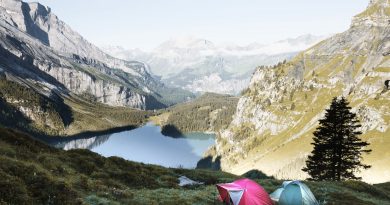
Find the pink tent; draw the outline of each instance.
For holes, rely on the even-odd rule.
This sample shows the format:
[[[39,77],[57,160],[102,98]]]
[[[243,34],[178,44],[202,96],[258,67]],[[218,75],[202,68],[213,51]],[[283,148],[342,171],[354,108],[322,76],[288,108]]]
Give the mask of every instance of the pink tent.
[[[255,182],[251,180],[247,179],[241,179],[235,181],[231,183],[224,184],[220,184],[216,185],[219,193],[221,201],[228,204],[237,205],[274,205],[268,194],[262,187]]]

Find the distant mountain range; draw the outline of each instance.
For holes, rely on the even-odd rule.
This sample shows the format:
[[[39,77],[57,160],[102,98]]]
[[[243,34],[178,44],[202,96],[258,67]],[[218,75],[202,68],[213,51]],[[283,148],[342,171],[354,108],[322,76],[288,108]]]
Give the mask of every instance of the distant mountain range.
[[[102,49],[107,53],[121,59],[130,60],[136,59],[141,61],[148,65],[152,73],[161,77],[162,81],[171,86],[182,88],[195,93],[213,92],[224,94],[237,94],[249,85],[249,80],[255,68],[262,65],[272,65],[284,60],[292,58],[298,52],[308,48],[326,37],[321,36],[305,35],[295,38],[288,39],[265,45],[254,43],[244,46],[240,46],[233,44],[216,44],[208,40],[191,37],[185,38],[171,39],[163,43],[151,52],[145,52],[138,49],[131,50],[127,50],[119,46],[103,46]]]

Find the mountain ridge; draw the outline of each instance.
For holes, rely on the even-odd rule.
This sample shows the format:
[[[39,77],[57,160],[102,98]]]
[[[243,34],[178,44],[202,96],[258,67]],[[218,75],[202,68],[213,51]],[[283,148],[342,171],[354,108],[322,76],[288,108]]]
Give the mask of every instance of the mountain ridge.
[[[338,96],[345,96],[350,101],[362,124],[363,139],[372,144],[368,147],[374,151],[369,155],[364,156],[364,163],[372,165],[371,169],[365,170],[360,173],[364,181],[373,183],[385,181],[390,179],[388,171],[390,162],[390,152],[384,147],[389,143],[390,129],[390,111],[388,106],[390,99],[390,91],[384,86],[384,82],[390,78],[390,60],[389,55],[390,45],[388,40],[390,36],[389,23],[386,15],[374,21],[358,15],[353,19],[350,29],[342,33],[335,35],[300,53],[292,60],[278,66],[267,68],[258,68],[253,76],[249,87],[239,101],[236,113],[228,129],[221,132],[217,138],[217,145],[210,153],[214,152],[214,156],[221,156],[222,169],[234,173],[239,174],[254,168],[261,170],[267,174],[280,178],[304,179],[308,175],[301,170],[311,149],[312,134],[317,126],[318,120],[322,117],[332,98]],[[389,5],[387,0],[373,1],[364,13],[371,10],[379,3],[387,9]],[[354,22],[365,22],[358,24]]]
[[[34,67],[33,72],[27,72],[28,69],[6,69],[8,75],[20,76],[28,74],[32,78],[41,78],[33,75],[39,73],[44,74],[56,81],[55,85],[45,86],[48,90],[61,84],[66,88],[56,92],[67,90],[79,94],[88,93],[95,96],[98,102],[104,103],[113,106],[126,106],[141,109],[149,109],[165,107],[176,102],[168,98],[167,93],[176,91],[179,95],[181,91],[177,89],[171,89],[167,87],[147,71],[147,67],[144,63],[135,61],[126,61],[114,58],[106,54],[85,39],[52,13],[50,8],[37,3],[27,3],[22,1],[0,0],[2,35],[1,45],[4,50],[4,55],[12,55],[15,62],[28,60],[28,62],[18,63],[27,67]],[[14,62],[8,62],[8,68],[15,68]],[[184,101],[189,93],[183,95],[179,101]],[[37,80],[35,83],[46,84],[51,83]],[[33,83],[29,82],[29,87]]]
[[[118,57],[129,60],[134,59],[139,59],[149,65],[152,72],[156,75],[161,76],[163,82],[170,86],[182,88],[189,91],[197,93],[214,92],[222,94],[230,94],[237,95],[241,90],[245,89],[254,68],[261,65],[272,65],[284,60],[292,58],[297,52],[307,48],[322,39],[324,37],[309,35],[288,39],[265,45],[254,43],[243,46],[229,43],[227,44],[218,44],[205,39],[193,37],[173,38],[162,43],[153,50],[149,52],[144,52],[138,49],[129,50],[119,47],[102,47],[106,52]]]

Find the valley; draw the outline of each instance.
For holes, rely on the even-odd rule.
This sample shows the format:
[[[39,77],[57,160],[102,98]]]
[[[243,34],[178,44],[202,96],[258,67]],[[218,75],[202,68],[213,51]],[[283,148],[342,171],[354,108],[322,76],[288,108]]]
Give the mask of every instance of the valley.
[[[267,44],[252,43],[248,45],[242,46],[231,43],[215,43],[208,40],[194,37],[186,37],[170,39],[162,43],[156,48],[149,52],[145,52],[138,49],[131,50],[127,50],[119,46],[103,46],[102,49],[109,54],[121,59],[129,60],[138,59],[149,65],[149,69],[156,75],[159,76],[164,83],[170,86],[183,89],[195,93],[203,93],[208,92],[222,94],[237,95],[246,88],[249,83],[252,74],[255,68],[260,65],[271,66],[285,60],[289,60],[299,52],[314,45],[324,39],[324,36],[316,36],[308,34],[293,38],[291,38]]]
[[[0,32],[1,73],[6,76],[7,80],[15,81],[34,89],[41,94],[48,95],[52,92],[68,95],[70,93],[81,95],[87,94],[94,98],[97,102],[116,107],[120,106],[141,109],[155,109],[166,107],[176,103],[188,100],[194,95],[181,89],[170,88],[166,86],[148,72],[147,66],[141,62],[120,60],[108,55],[86,40],[62,21],[47,7],[38,3],[28,3],[17,0],[6,0],[0,2]]]
[[[0,0],[0,204],[220,204],[215,184],[231,182],[240,178],[250,178],[261,184],[270,194],[286,180],[302,180],[310,187],[320,204],[390,205],[390,88],[388,84],[390,79],[390,0],[371,0],[366,10],[354,16],[349,28],[344,32],[325,37],[310,34],[266,44],[253,43],[246,45],[230,43],[215,43],[203,38],[170,39],[151,51],[110,46],[100,48],[87,40],[63,21],[47,6],[40,3],[17,0]],[[309,175],[302,170],[313,148],[313,136],[334,97],[346,97],[361,126],[356,127],[358,137],[369,144],[370,154],[363,155],[362,162],[372,167],[365,170],[352,170],[363,180],[309,181]],[[183,175],[199,183],[195,185],[180,186]],[[351,133],[353,129],[337,131],[346,135]]]

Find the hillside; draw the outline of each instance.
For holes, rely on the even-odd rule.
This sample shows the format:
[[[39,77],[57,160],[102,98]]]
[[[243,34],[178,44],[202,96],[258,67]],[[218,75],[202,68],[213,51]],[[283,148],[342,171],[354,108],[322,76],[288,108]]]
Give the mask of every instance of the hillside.
[[[186,204],[220,204],[217,200],[217,191],[214,185],[218,183],[230,182],[241,177],[221,172],[202,170],[168,169],[158,166],[148,165],[127,161],[117,157],[104,158],[92,152],[85,150],[62,151],[43,144],[20,132],[0,127],[0,204],[98,204]],[[383,205],[390,204],[390,189],[389,184],[370,185],[360,182],[340,182],[336,183],[324,182],[307,182],[319,201],[329,204],[341,204],[370,205],[374,204]],[[269,192],[274,191],[282,182],[275,180],[252,171],[250,175]],[[178,177],[184,175],[192,179],[205,182],[205,185],[189,187],[178,187]]]
[[[15,82],[7,80],[5,77],[0,75],[0,126],[10,127],[40,136],[67,136],[82,135],[91,132],[98,132],[105,131],[116,128],[133,128],[145,123],[148,119],[152,112],[123,107],[112,107],[92,101],[90,95],[85,95],[82,97],[74,95],[62,96],[54,93],[49,97],[40,93],[33,89]]]
[[[28,3],[18,0],[1,0],[0,5],[0,73],[6,76],[6,79],[34,89],[38,93],[49,96],[53,93],[65,96],[71,94],[82,95],[87,94],[93,96],[97,102],[112,106],[123,106],[140,109],[154,109],[166,107],[179,102],[186,101],[192,94],[179,89],[171,88],[166,86],[150,74],[146,65],[140,62],[119,60],[106,54],[85,39],[61,20],[47,7],[38,3]]]
[[[158,116],[152,117],[152,121],[164,128],[170,127],[182,133],[189,132],[216,132],[227,127],[231,121],[237,105],[238,98],[233,96],[210,93],[207,93],[189,102],[179,104],[162,111]]]
[[[133,127],[144,123],[151,113],[144,110],[164,108],[180,102],[184,102],[194,97],[192,93],[175,88],[168,87],[150,74],[146,65],[140,62],[119,60],[106,54],[85,39],[61,20],[47,7],[38,3],[28,3],[18,0],[1,0],[0,5],[0,111],[0,124],[39,135],[54,136],[70,136],[82,134],[86,132],[104,131],[120,127]]]
[[[357,113],[362,124],[363,139],[372,144],[368,147],[373,150],[371,154],[364,157],[364,163],[372,165],[371,169],[366,170],[359,174],[365,182],[376,183],[390,181],[390,151],[387,147],[390,143],[390,131],[389,127],[390,117],[390,90],[385,87],[385,81],[390,79],[390,28],[389,24],[390,16],[390,4],[388,0],[373,0],[365,11],[353,18],[350,29],[321,42],[313,47],[299,54],[292,60],[276,67],[257,69],[252,78],[249,88],[239,100],[236,113],[228,129],[222,131],[217,138],[216,155],[222,157],[221,164],[224,171],[240,174],[254,168],[279,178],[306,178],[307,174],[301,171],[308,155],[312,149],[312,134],[318,124],[318,120],[323,117],[324,111],[330,104],[332,98],[336,96],[345,96],[351,103],[353,111]]]

